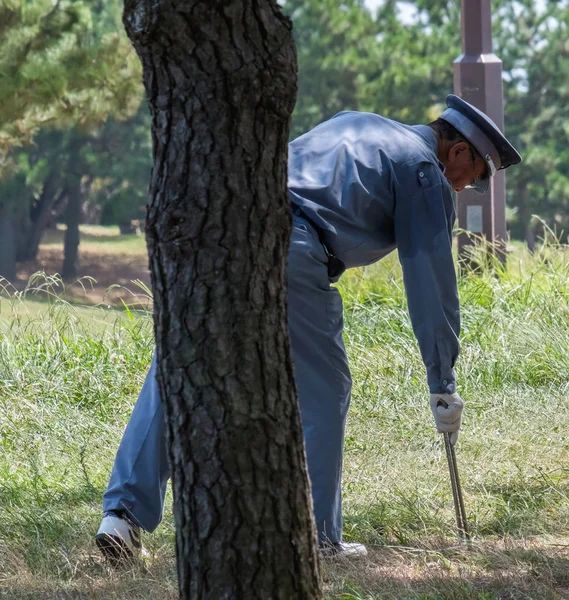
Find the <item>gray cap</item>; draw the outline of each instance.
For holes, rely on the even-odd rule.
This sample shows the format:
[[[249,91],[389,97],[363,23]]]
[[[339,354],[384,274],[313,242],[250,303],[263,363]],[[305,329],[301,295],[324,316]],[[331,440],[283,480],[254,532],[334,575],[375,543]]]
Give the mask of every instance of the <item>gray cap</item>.
[[[478,152],[486,162],[488,177],[482,180],[477,181],[474,187],[478,193],[484,193],[488,190],[490,177],[494,176],[497,171],[521,162],[522,158],[493,121],[480,110],[457,96],[451,94],[446,97],[447,110],[439,117],[452,125]]]

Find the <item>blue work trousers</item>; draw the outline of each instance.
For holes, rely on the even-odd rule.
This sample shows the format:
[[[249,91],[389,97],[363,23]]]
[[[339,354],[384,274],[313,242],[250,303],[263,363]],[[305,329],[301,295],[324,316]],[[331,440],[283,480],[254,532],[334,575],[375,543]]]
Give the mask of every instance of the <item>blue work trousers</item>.
[[[341,479],[345,422],[350,400],[351,378],[342,336],[343,324],[342,300],[338,290],[330,285],[327,269],[327,257],[315,231],[306,220],[295,215],[288,259],[288,324],[305,442],[308,467],[312,488],[315,518],[320,542],[340,542],[342,534]],[[170,476],[165,440],[165,426],[156,377],[156,364],[154,359],[120,444],[103,502],[103,510],[126,510],[132,519],[147,531],[153,531],[161,521],[167,482]]]

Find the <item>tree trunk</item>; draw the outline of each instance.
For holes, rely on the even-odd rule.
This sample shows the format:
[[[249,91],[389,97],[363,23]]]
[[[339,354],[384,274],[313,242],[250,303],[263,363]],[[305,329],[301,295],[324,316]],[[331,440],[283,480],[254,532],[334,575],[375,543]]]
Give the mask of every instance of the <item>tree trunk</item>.
[[[0,206],[0,277],[10,282],[14,282],[16,278],[16,266],[17,238],[15,228],[15,219],[8,210]],[[5,282],[0,282],[0,288],[5,286]]]
[[[525,240],[529,251],[532,255],[535,251],[536,247],[536,237],[535,226],[530,219],[527,223],[525,230]]]
[[[47,177],[41,194],[38,200],[32,208],[30,215],[30,224],[29,229],[18,252],[18,261],[31,261],[36,259],[39,249],[41,239],[50,219],[51,210],[54,205],[60,191],[60,180],[59,173],[54,171]]]
[[[165,409],[170,462],[172,469],[180,597],[184,599],[261,599],[304,600],[321,598],[315,531],[288,337],[285,266],[291,223],[287,192],[287,145],[290,117],[296,96],[296,59],[290,24],[274,0],[125,0],[124,24],[143,63],[145,85],[153,118],[154,162],[146,227],[154,298],[159,383]]]
[[[528,198],[527,181],[521,181],[517,190],[517,199],[519,210],[519,219],[525,241],[531,254],[535,251],[536,241],[535,224],[534,224],[531,210],[528,204]]]
[[[79,227],[81,220],[82,206],[81,179],[78,174],[71,174],[68,178],[67,195],[68,196],[65,220],[67,228],[65,233],[64,242],[64,258],[62,270],[62,276],[64,280],[69,281],[77,277],[79,266],[79,256],[80,232]]]
[[[137,228],[135,224],[131,221],[130,222],[120,223],[118,224],[120,235],[135,235],[137,232]]]

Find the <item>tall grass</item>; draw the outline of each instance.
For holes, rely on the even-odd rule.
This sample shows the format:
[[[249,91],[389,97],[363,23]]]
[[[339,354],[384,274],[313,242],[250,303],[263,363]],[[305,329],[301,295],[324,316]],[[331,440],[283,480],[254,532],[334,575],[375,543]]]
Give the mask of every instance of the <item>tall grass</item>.
[[[466,484],[467,501],[477,533],[537,533],[566,526],[569,506],[564,488],[568,482],[569,464],[567,460],[569,411],[567,396],[569,385],[569,251],[551,243],[542,245],[534,256],[519,248],[509,258],[506,269],[496,265],[460,277],[460,293],[462,309],[462,351],[457,367],[459,391],[467,403],[459,454]],[[371,541],[385,539],[386,535],[402,543],[417,543],[427,535],[435,535],[453,520],[441,507],[449,504],[440,441],[433,432],[428,407],[424,372],[407,315],[405,297],[398,266],[394,260],[346,278],[342,287],[347,316],[346,334],[355,384],[353,409],[347,449],[353,465],[360,474],[359,484],[347,481],[358,492],[347,495],[355,513],[364,515]],[[369,474],[381,473],[382,486],[371,485]],[[355,530],[362,536],[360,522]]]
[[[548,239],[533,256],[518,247],[510,254],[506,268],[487,262],[478,274],[464,273],[459,282],[462,307],[462,350],[457,369],[459,391],[466,401],[464,425],[457,451],[469,519],[475,536],[473,552],[444,551],[454,540],[454,515],[444,452],[430,415],[424,370],[407,314],[405,295],[396,256],[369,268],[348,273],[340,283],[345,309],[345,337],[355,384],[346,437],[344,489],[345,538],[366,542],[373,549],[368,563],[324,569],[328,596],[348,600],[464,598],[563,598],[569,583],[566,532],[569,528],[569,382],[569,250]],[[145,539],[153,557],[147,569],[116,574],[102,564],[91,542],[100,517],[100,501],[120,437],[146,373],[152,354],[152,323],[147,312],[82,309],[67,304],[44,283],[41,303],[33,294],[39,283],[22,293],[8,292],[0,301],[0,597],[13,598],[174,598],[175,590],[172,520],[168,510],[163,527]]]
[[[121,312],[101,308],[81,309],[62,300],[64,292],[57,278],[48,278],[21,292],[0,298],[0,555],[1,581],[24,580],[30,593],[55,580],[64,585],[73,581],[78,565],[91,564],[96,556],[91,553],[93,532],[98,524],[101,496],[121,433],[142,382],[152,354],[152,324],[150,314],[129,309]]]

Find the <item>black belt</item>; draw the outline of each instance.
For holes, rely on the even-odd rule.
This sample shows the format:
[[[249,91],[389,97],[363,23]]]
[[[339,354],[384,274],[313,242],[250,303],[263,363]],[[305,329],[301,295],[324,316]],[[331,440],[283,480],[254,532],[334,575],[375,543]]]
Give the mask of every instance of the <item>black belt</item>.
[[[292,213],[308,222],[315,231],[318,237],[320,243],[324,249],[328,260],[327,262],[328,276],[331,281],[337,281],[346,269],[345,263],[331,253],[324,242],[322,231],[304,212],[301,208],[291,203]]]

